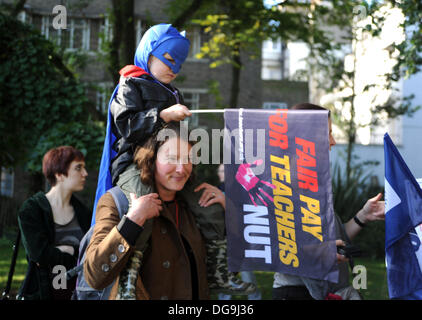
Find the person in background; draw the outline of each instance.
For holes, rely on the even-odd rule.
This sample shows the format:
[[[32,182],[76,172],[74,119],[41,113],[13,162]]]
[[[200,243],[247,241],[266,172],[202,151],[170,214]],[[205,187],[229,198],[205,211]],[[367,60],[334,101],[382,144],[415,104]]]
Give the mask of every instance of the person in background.
[[[273,300],[318,300],[334,298],[334,299],[361,300],[360,295],[349,283],[348,259],[344,256],[337,253],[337,261],[339,265],[339,283],[333,283],[322,280],[315,280],[304,277],[276,272],[274,275],[273,290]],[[385,206],[384,201],[380,201],[383,194],[379,194],[368,200],[360,211],[351,219],[347,223],[343,224],[337,214],[335,214],[336,246],[343,246],[347,244],[351,244],[351,240],[354,239],[367,223],[378,220],[384,220],[385,214]],[[296,105],[291,108],[293,110],[327,110],[320,106],[308,103],[302,103]],[[332,124],[329,112],[328,117],[329,139],[329,150],[337,144],[332,134]]]
[[[254,271],[242,271],[240,273],[242,281],[246,283],[252,283],[256,287],[256,291],[248,295],[248,300],[261,300],[262,296],[261,292],[258,288],[256,278],[253,272]],[[217,169],[217,173],[220,183],[218,187],[222,192],[225,192],[225,187],[224,183],[225,179],[224,170],[224,164],[220,164]],[[218,295],[218,299],[221,300],[231,300],[232,296],[233,295],[223,293],[219,293]],[[236,286],[236,282],[232,282],[232,286]]]
[[[22,242],[25,249],[28,262],[28,267],[25,279],[18,293],[18,298],[28,300],[70,300],[75,284],[75,279],[68,280],[66,285],[53,286],[54,266],[62,266],[68,271],[76,266],[79,249],[79,242],[90,227],[91,213],[80,200],[75,197],[73,193],[83,190],[86,181],[87,173],[83,154],[72,146],[61,146],[50,150],[43,156],[43,174],[51,186],[50,190],[46,193],[40,191],[24,202],[18,213],[18,222],[22,237]]]

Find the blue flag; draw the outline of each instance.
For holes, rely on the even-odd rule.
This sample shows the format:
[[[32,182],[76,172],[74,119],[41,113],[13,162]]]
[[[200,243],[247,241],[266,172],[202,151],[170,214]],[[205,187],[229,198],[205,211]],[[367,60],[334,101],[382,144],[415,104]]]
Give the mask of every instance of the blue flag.
[[[422,237],[422,231],[421,227],[422,219],[422,190],[387,133],[384,137],[385,167],[385,191],[386,207],[385,230],[385,242],[387,275],[390,299],[422,299],[422,247],[420,246]]]

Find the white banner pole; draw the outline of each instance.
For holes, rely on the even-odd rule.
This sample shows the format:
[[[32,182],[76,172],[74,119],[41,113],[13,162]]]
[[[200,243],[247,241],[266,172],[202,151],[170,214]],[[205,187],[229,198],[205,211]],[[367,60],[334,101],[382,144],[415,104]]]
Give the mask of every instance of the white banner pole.
[[[192,109],[194,110],[189,110],[192,114],[199,113],[224,113],[225,109]]]

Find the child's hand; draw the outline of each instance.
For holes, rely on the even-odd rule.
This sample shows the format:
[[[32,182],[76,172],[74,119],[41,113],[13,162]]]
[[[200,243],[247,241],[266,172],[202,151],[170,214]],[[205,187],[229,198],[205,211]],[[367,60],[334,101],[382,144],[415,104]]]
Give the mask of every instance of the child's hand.
[[[165,109],[160,112],[160,117],[167,123],[173,121],[181,121],[188,117],[192,115],[188,108],[186,106],[179,104],[177,104]]]

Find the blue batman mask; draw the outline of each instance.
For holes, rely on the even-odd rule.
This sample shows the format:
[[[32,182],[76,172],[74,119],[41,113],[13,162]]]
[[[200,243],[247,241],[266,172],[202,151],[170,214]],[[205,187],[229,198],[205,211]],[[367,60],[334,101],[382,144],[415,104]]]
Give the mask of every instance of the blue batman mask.
[[[188,56],[190,41],[169,24],[160,24],[152,27],[146,31],[139,44],[135,54],[135,65],[150,73],[148,66],[148,59],[151,54],[159,59],[168,66],[176,75],[180,70],[181,66]],[[174,64],[163,57],[166,52],[173,58],[175,62]]]

